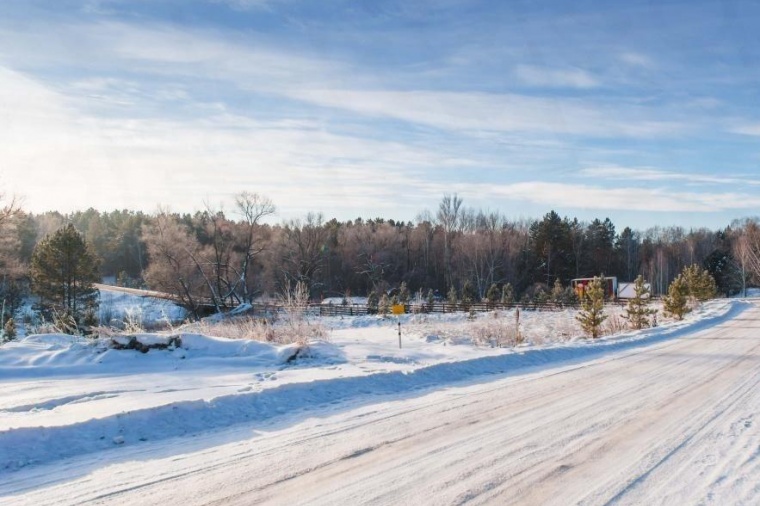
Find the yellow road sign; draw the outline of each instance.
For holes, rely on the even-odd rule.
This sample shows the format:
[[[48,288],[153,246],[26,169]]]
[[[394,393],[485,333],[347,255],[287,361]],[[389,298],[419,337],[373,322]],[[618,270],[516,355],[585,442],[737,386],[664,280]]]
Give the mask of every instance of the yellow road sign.
[[[404,314],[405,312],[405,306],[402,304],[394,304],[396,305],[392,305],[391,312],[392,310],[392,314],[397,315]]]

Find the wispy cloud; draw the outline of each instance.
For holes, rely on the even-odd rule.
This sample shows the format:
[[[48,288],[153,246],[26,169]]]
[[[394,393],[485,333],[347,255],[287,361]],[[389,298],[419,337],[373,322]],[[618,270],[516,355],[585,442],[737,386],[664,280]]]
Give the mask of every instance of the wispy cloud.
[[[241,10],[254,9],[269,9],[275,4],[283,2],[285,0],[207,0],[213,4],[223,4],[235,9]]]
[[[57,56],[63,59],[83,56],[107,69],[115,65],[162,78],[206,79],[225,82],[250,92],[263,93],[376,118],[388,118],[454,131],[534,132],[577,136],[642,138],[680,135],[694,129],[694,124],[666,116],[661,109],[622,99],[606,100],[524,95],[506,92],[494,93],[459,91],[373,89],[371,75],[341,61],[274,48],[264,44],[242,44],[230,41],[213,32],[185,30],[164,26],[137,26],[111,22],[102,24],[69,27],[71,35],[61,34],[68,42],[68,49]],[[592,86],[595,79],[579,70],[559,70],[525,66],[521,72],[535,83],[561,82],[566,86]],[[34,34],[18,34],[30,39],[24,48],[35,47]],[[13,45],[18,43],[13,37],[0,35],[0,41]]]
[[[647,181],[681,181],[689,183],[714,184],[723,185],[721,184],[760,186],[760,180],[734,177],[727,175],[716,176],[692,173],[683,173],[666,171],[650,168],[607,166],[586,168],[579,171],[579,175],[610,180]]]
[[[9,3],[10,14],[0,19],[0,163],[8,179],[29,191],[29,205],[36,209],[78,206],[152,208],[158,202],[191,209],[207,196],[216,199],[251,186],[296,212],[317,206],[329,214],[377,214],[414,207],[409,216],[438,195],[456,190],[475,201],[490,198],[510,212],[522,212],[528,203],[579,209],[717,211],[746,209],[757,203],[758,181],[747,175],[748,162],[757,163],[752,138],[760,136],[754,105],[741,88],[754,74],[732,63],[730,44],[721,44],[720,67],[709,63],[696,40],[712,40],[714,22],[704,23],[705,6],[685,9],[680,5],[585,11],[585,5],[554,11],[532,6],[456,0],[415,4],[379,1],[313,3],[292,0],[203,0],[183,5],[173,2],[156,5],[155,1],[75,0],[63,6],[34,2],[31,10]],[[677,35],[663,31],[663,40],[652,39],[645,23],[630,23],[655,9],[665,26],[678,19]],[[729,76],[720,88],[701,77]],[[624,41],[615,30],[630,26]],[[174,3],[187,16],[172,16]]]
[[[741,125],[736,126],[730,129],[731,132],[743,135],[760,137],[760,123],[746,123]]]
[[[243,189],[262,191],[278,202],[290,202],[286,211],[291,215],[310,210],[319,203],[322,210],[340,215],[350,211],[358,217],[362,208],[383,209],[392,214],[399,206],[391,197],[398,190],[377,181],[407,181],[426,171],[443,167],[463,168],[481,165],[483,161],[463,156],[461,152],[442,149],[433,150],[408,143],[376,140],[328,132],[318,122],[290,120],[258,120],[213,108],[192,119],[98,117],[83,113],[72,96],[65,96],[26,76],[0,67],[0,110],[19,110],[12,123],[5,123],[0,129],[4,141],[0,146],[0,157],[4,162],[3,177],[13,183],[11,190],[24,194],[24,181],[45,181],[26,200],[31,211],[57,209],[63,211],[92,206],[100,208],[126,207],[150,210],[158,203],[170,203],[184,209],[193,209],[205,198],[224,200]],[[118,82],[79,82],[81,89],[102,92]],[[179,192],[166,193],[168,188],[182,188]]]
[[[655,68],[655,64],[653,60],[648,56],[640,53],[631,51],[627,51],[619,54],[619,60],[626,64],[633,66],[647,69],[651,69]]]
[[[540,181],[531,181],[521,183],[502,185],[470,185],[463,189],[462,194],[477,196],[489,195],[539,204],[551,208],[560,207],[578,209],[661,212],[712,212],[753,209],[760,206],[760,197],[749,193],[733,192],[702,193],[628,187],[620,188],[609,188],[593,185],[556,183]]]
[[[618,106],[616,114],[611,114],[609,105],[591,104],[577,99],[542,98],[513,94],[466,93],[426,91],[375,91],[328,89],[292,89],[286,92],[288,96],[322,106],[348,110],[362,114],[377,117],[388,117],[445,129],[464,131],[470,130],[538,132],[579,136],[612,137],[617,136],[634,137],[671,136],[690,130],[691,126],[675,121],[663,120],[649,116],[647,111],[636,106]]]
[[[600,86],[599,80],[584,70],[575,68],[568,69],[550,68],[522,64],[516,67],[515,72],[516,77],[522,82],[530,86],[552,88],[562,88],[564,87],[586,89]]]

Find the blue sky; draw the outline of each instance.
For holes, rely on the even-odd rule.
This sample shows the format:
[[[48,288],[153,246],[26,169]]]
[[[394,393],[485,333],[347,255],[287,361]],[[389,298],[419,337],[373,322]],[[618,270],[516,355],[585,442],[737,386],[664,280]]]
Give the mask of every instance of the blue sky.
[[[619,228],[664,225],[723,227],[735,218],[760,214],[760,17],[760,4],[751,1],[661,2],[421,0],[417,1],[299,0],[9,0],[0,2],[0,183],[6,194],[19,193],[30,211],[128,208],[154,211],[159,204],[181,212],[201,209],[205,202],[232,210],[232,196],[243,190],[268,195],[278,207],[277,219],[297,218],[312,210],[341,219],[377,217],[412,220],[423,210],[434,210],[444,193],[459,193],[467,206],[500,211],[512,218],[540,217],[551,209],[585,220],[610,217]]]

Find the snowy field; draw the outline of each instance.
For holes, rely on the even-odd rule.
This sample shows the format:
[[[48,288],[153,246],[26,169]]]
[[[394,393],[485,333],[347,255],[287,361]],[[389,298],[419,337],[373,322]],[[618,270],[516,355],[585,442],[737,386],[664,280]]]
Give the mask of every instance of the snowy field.
[[[310,343],[307,352],[291,362],[296,347],[178,332],[182,344],[146,353],[110,348],[106,341],[51,334],[30,336],[0,347],[0,501],[24,503],[75,503],[77,497],[63,498],[45,490],[67,482],[67,474],[56,471],[83,460],[96,459],[99,467],[129,459],[136,451],[146,458],[167,458],[167,452],[181,455],[197,441],[252,428],[267,430],[349,410],[359,410],[492,381],[539,375],[685,338],[735,318],[752,304],[738,300],[712,301],[680,323],[665,322],[657,328],[612,335],[593,342],[580,338],[573,311],[520,312],[520,332],[525,341],[517,346],[495,347],[487,337],[495,333],[513,337],[517,319],[514,311],[480,314],[474,320],[463,314],[431,315],[404,315],[399,320],[374,316],[322,318],[320,322],[328,331],[326,340]],[[108,299],[114,311],[135,307],[135,300],[117,295]],[[167,315],[167,307],[157,310],[142,300],[140,313],[157,319]],[[145,334],[138,337],[145,343],[167,342],[167,335]],[[401,349],[397,334],[401,322]]]
[[[149,297],[143,297],[113,289],[109,290],[105,285],[98,285],[100,294],[99,313],[99,321],[105,325],[114,324],[131,324],[137,326],[150,326],[165,323],[175,324],[182,321],[186,316],[186,311],[172,302]]]

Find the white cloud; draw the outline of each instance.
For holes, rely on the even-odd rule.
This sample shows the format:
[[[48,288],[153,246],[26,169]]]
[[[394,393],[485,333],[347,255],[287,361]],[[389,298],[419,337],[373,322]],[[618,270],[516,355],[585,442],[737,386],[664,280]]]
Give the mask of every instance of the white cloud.
[[[694,125],[665,115],[661,109],[618,100],[612,101],[556,97],[540,97],[508,93],[488,93],[457,91],[367,89],[367,83],[376,81],[368,74],[347,63],[281,49],[257,42],[254,35],[244,44],[216,32],[175,28],[163,25],[136,26],[111,22],[95,25],[80,25],[58,28],[59,34],[64,44],[46,56],[57,64],[77,65],[84,59],[96,68],[124,70],[169,80],[196,79],[217,80],[253,93],[272,95],[345,111],[369,117],[383,117],[458,132],[532,132],[580,136],[644,138],[658,136],[674,137],[693,129]],[[595,79],[579,70],[558,70],[524,66],[524,76],[536,83],[560,82],[567,86],[592,86]],[[44,38],[38,33],[0,32],[0,45],[16,48],[18,60],[41,58],[32,48],[39,47]]]
[[[661,170],[650,168],[610,166],[590,167],[580,171],[578,175],[611,180],[648,181],[684,181],[689,183],[710,184],[735,184],[755,186],[760,185],[760,180],[733,177],[729,175],[718,176],[689,173],[681,173]]]
[[[756,136],[760,137],[760,123],[746,123],[741,125],[736,126],[731,129],[731,132],[744,135],[751,136]]]
[[[410,144],[339,135],[325,130],[319,123],[300,120],[262,121],[211,108],[205,115],[185,120],[146,118],[101,118],[88,115],[75,108],[76,100],[59,93],[22,74],[0,68],[0,110],[13,113],[0,127],[0,155],[4,170],[2,176],[10,191],[24,195],[29,211],[56,209],[63,211],[91,207],[106,209],[126,207],[151,211],[160,202],[185,211],[199,207],[206,198],[214,202],[227,199],[244,188],[265,193],[291,214],[317,209],[335,216],[367,209],[392,215],[399,213],[398,186],[427,170],[443,167],[480,166],[478,161],[453,150],[434,150]],[[102,89],[101,83],[88,83],[85,89]],[[407,215],[415,213],[418,200],[409,200],[416,206]]]
[[[18,188],[27,188],[31,210],[129,207],[149,210],[162,201],[182,210],[199,206],[204,198],[219,200],[245,188],[266,193],[291,213],[317,208],[329,215],[366,212],[396,214],[406,207],[414,207],[407,216],[419,210],[419,201],[451,191],[543,204],[599,209],[671,210],[742,209],[757,204],[757,198],[739,193],[691,193],[533,182],[504,185],[459,184],[468,174],[436,186],[429,183],[436,168],[503,168],[511,164],[529,166],[538,173],[547,157],[567,159],[578,155],[599,160],[601,150],[618,148],[577,142],[577,137],[669,139],[698,128],[697,122],[664,107],[639,105],[625,99],[605,100],[468,91],[464,84],[452,81],[451,92],[421,88],[409,92],[386,84],[398,76],[385,76],[379,83],[364,66],[266,43],[253,32],[242,35],[156,24],[104,23],[49,27],[42,24],[0,29],[0,64],[60,72],[87,66],[87,74],[66,75],[67,81],[35,79],[0,67],[0,110],[6,115],[0,127],[0,160]],[[586,88],[600,85],[594,76],[580,70],[523,66],[516,68],[523,81],[534,86]],[[725,178],[682,174],[649,168],[597,167],[583,170],[584,176],[639,181],[725,182]],[[419,126],[420,136],[403,137],[375,118],[396,120]],[[633,52],[620,57],[630,65],[651,66],[652,61]],[[482,145],[510,155],[499,160],[478,150]],[[746,135],[760,135],[760,124],[738,127]],[[252,101],[272,110],[252,118]],[[396,82],[414,83],[417,74],[400,78]],[[55,31],[58,44],[50,44],[49,33]]]
[[[323,85],[335,81],[346,82],[345,78],[352,75],[351,70],[339,62],[309,54],[285,50],[266,44],[253,32],[243,40],[212,30],[184,29],[164,24],[135,25],[117,22],[58,25],[49,25],[42,23],[21,29],[13,26],[0,27],[0,62],[12,67],[77,68],[85,61],[91,71],[107,74],[128,72],[133,76],[150,79],[193,79],[216,80],[259,90],[280,90],[287,83],[307,83],[311,85]],[[51,44],[50,33],[56,33],[55,44]]]
[[[562,69],[541,67],[525,64],[516,66],[515,74],[519,80],[528,85],[538,87],[561,88],[565,87],[586,89],[600,86],[599,81],[589,73],[581,69],[574,68],[570,69]]]
[[[212,3],[219,4],[224,4],[234,9],[240,10],[259,9],[269,9],[273,4],[282,3],[283,0],[208,0]]]
[[[711,212],[752,209],[760,206],[760,200],[757,196],[738,192],[712,193],[679,192],[662,189],[622,188],[606,188],[601,186],[532,181],[513,184],[499,185],[471,185],[459,188],[462,195],[482,198],[487,195],[495,198],[499,197],[524,201],[542,205],[552,208],[561,207],[579,209],[660,212]]]
[[[628,51],[620,54],[619,57],[620,61],[632,66],[639,67],[647,69],[653,69],[655,65],[654,61],[650,57],[640,53],[632,51]]]
[[[511,132],[536,132],[582,136],[614,137],[619,136],[631,137],[672,136],[688,130],[688,126],[675,121],[660,120],[649,117],[646,111],[633,107],[617,106],[615,115],[610,107],[589,104],[581,100],[556,98],[543,98],[512,94],[493,94],[470,92],[402,91],[371,91],[303,88],[286,90],[287,95],[314,104],[342,109],[370,116],[392,118],[455,131],[479,130]]]

